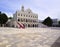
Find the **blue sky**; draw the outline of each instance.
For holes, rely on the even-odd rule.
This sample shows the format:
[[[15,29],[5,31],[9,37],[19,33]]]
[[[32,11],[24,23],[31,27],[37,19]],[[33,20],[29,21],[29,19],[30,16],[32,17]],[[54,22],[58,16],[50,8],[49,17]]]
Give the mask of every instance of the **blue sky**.
[[[60,19],[60,0],[0,0],[0,11],[4,12],[9,16],[13,16],[13,14],[14,12],[15,14],[16,10],[20,10],[22,5],[24,5],[25,9],[29,8],[35,13],[37,13],[39,18],[37,19],[43,20],[47,17],[49,16],[54,19],[56,18]]]

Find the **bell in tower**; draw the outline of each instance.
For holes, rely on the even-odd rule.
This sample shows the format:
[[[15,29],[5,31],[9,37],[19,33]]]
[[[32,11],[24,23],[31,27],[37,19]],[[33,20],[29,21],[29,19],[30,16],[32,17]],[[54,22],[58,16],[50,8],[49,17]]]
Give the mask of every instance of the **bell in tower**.
[[[22,6],[21,9],[21,11],[24,11],[24,6]]]

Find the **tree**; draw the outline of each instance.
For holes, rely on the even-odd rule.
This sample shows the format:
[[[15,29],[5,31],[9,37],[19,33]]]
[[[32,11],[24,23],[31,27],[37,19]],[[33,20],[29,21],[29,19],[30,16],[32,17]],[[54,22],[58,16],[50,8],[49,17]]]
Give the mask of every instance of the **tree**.
[[[50,17],[47,17],[42,23],[48,26],[52,26],[53,21],[52,20]]]
[[[60,26],[60,21],[58,22],[59,24]]]
[[[7,18],[10,19],[12,19],[12,17]]]
[[[60,28],[60,21],[58,21],[59,25]]]
[[[5,13],[1,13],[0,11],[0,23],[2,27],[2,24],[5,24],[8,20],[8,18],[6,14]]]

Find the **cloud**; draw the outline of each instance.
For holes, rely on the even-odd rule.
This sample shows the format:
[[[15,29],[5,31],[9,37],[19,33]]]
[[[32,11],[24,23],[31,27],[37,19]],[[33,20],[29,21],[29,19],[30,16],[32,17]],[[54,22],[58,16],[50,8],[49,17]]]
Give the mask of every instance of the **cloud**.
[[[30,8],[33,12],[38,14],[40,20],[41,18],[42,20],[49,16],[52,18],[56,18],[60,19],[59,16],[60,18],[60,0],[7,0],[3,1],[5,0],[0,0],[0,11],[3,11],[9,14],[9,15],[15,13],[17,11],[15,10],[20,10],[22,8],[20,8],[23,4],[25,7],[25,9]]]
[[[60,13],[60,7],[59,3],[60,5],[60,0],[34,0],[35,2],[33,3],[37,6],[34,7],[38,9],[35,10],[37,10],[39,15],[39,19],[43,19],[48,16],[50,16],[52,18],[59,18],[60,20],[59,16],[60,18],[60,15],[57,14]],[[42,17],[44,18],[41,18]]]

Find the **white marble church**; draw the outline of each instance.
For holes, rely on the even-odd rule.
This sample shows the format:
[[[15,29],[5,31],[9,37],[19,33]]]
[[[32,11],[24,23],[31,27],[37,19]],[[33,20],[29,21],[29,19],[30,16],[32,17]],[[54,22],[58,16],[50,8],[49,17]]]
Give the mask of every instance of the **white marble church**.
[[[16,11],[13,15],[13,18],[10,23],[10,26],[16,27],[20,27],[18,26],[20,25],[24,26],[23,25],[26,27],[38,27],[38,15],[34,13],[29,9],[26,9],[25,11],[24,6],[23,7],[22,5],[21,10]]]

